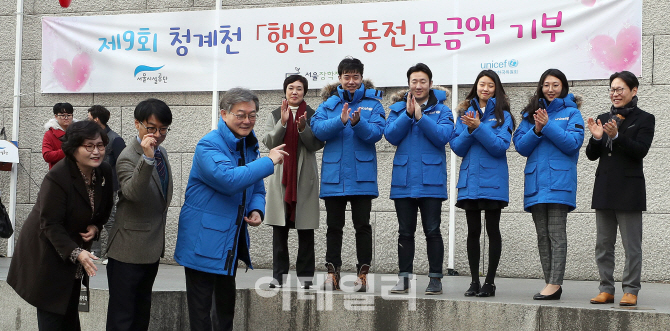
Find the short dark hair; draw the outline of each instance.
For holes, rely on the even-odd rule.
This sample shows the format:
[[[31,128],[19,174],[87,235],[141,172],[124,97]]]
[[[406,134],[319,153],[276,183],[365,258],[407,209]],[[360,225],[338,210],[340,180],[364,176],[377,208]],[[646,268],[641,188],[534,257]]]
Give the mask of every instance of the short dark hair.
[[[73,107],[70,103],[64,102],[66,103],[56,103],[53,107],[53,111],[54,115],[57,115],[63,113],[73,114]]]
[[[98,105],[94,105],[88,109],[88,113],[90,113],[92,118],[95,119],[97,118],[103,125],[107,125],[107,123],[110,117],[110,112],[104,106]]]
[[[247,102],[254,101],[257,112],[259,109],[259,100],[257,96],[250,90],[245,88],[236,87],[229,90],[222,95],[220,102],[220,110],[225,110],[226,112],[230,112],[235,104],[243,102]]]
[[[358,73],[362,75],[364,71],[364,66],[360,60],[352,57],[346,57],[339,63],[338,68],[338,75],[340,76],[346,73]]]
[[[143,101],[138,104],[135,109],[134,114],[135,119],[139,121],[139,122],[143,122],[149,119],[153,115],[164,125],[170,125],[172,121],[172,114],[170,109],[165,102],[158,99],[152,98]]]
[[[417,72],[423,72],[428,75],[429,81],[432,81],[432,72],[429,68],[428,66],[423,63],[417,63],[417,64],[409,68],[407,72],[407,79],[409,84],[410,76],[411,74]]]
[[[636,76],[632,72],[628,71],[622,71],[620,72],[616,72],[610,76],[610,87],[614,79],[618,78],[622,79],[631,90],[634,88],[639,87],[639,81]]]
[[[66,157],[75,162],[74,152],[83,144],[86,139],[90,139],[93,140],[98,138],[96,137],[101,137],[104,145],[108,145],[108,137],[105,131],[96,123],[92,121],[85,120],[72,123],[68,128],[64,136],[59,139],[63,142],[61,147]]]
[[[289,75],[284,81],[283,86],[284,94],[286,94],[287,86],[292,83],[299,81],[301,82],[303,86],[303,90],[306,91],[308,90],[308,81],[304,76],[298,75]]]

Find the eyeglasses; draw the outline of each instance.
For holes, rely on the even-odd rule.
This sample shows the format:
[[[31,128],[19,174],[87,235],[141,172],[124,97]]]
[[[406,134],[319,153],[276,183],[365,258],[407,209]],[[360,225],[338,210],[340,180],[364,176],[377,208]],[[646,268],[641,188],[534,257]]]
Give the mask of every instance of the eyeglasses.
[[[155,127],[149,127],[145,126],[142,122],[138,122],[147,130],[148,133],[156,133],[157,131],[160,132],[161,135],[165,135],[171,130],[169,127],[165,128],[161,128],[159,129]]]
[[[625,90],[625,88],[620,87],[618,88],[614,88],[608,89],[609,94],[612,95],[618,94],[618,95],[622,94]]]
[[[93,152],[96,147],[100,152],[104,152],[106,147],[103,143],[99,143],[97,144],[91,144],[81,145],[89,152]]]
[[[66,114],[60,113],[62,114],[57,114],[58,117],[64,119],[68,119],[73,117],[73,114],[69,114],[65,113]]]
[[[249,120],[249,121],[253,122],[256,121],[257,117],[258,116],[256,112],[253,112],[249,114],[231,114],[236,117],[239,121],[243,121],[248,118]]]

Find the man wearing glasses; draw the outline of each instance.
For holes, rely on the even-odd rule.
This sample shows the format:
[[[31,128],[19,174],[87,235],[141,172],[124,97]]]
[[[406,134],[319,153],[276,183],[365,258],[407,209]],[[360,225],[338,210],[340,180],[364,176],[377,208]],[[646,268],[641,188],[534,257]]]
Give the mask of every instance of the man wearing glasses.
[[[166,150],[160,146],[165,139],[172,121],[171,109],[163,101],[156,99],[148,99],[137,104],[134,112],[135,124],[138,134],[121,153],[116,163],[116,167],[119,186],[116,220],[109,235],[107,254],[108,258],[107,273],[109,289],[109,298],[107,320],[107,330],[148,330],[150,318],[152,287],[158,270],[159,260],[164,254],[166,217],[172,196],[173,188],[172,174]]]
[[[67,128],[73,121],[73,106],[69,103],[56,103],[53,107],[54,118],[50,119],[44,126],[46,131],[43,138],[42,150],[43,158],[48,164],[50,169],[59,161],[65,157],[65,155],[61,148],[61,143],[60,138],[65,135]]]
[[[248,267],[252,267],[250,258],[248,226],[257,226],[261,224],[265,210],[265,191],[263,179],[274,173],[275,165],[282,163],[285,154],[284,143],[270,150],[267,157],[260,157],[258,141],[253,131],[259,107],[259,98],[249,90],[241,88],[232,88],[221,97],[218,128],[205,135],[197,144],[185,194],[184,204],[180,214],[177,240],[174,257],[177,262],[184,266],[190,326],[191,330],[232,330],[235,310],[236,287],[235,276],[239,259]]]

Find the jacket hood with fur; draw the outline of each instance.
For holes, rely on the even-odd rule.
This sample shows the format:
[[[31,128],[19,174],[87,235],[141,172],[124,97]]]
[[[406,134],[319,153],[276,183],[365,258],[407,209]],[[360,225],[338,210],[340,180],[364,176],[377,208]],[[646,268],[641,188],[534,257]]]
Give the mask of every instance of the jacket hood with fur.
[[[458,108],[457,109],[459,116],[462,116],[467,110],[470,106],[470,100],[466,99],[458,104]],[[577,106],[577,108],[581,110],[582,100],[583,102],[583,97],[580,95],[573,94],[574,98],[574,101]]]
[[[405,96],[409,91],[410,90],[401,90],[391,95],[391,102],[394,103],[404,100]],[[446,88],[441,86],[436,85],[432,85],[431,89],[444,91],[447,93],[446,94],[447,99],[450,95],[450,91]]]
[[[56,118],[52,118],[44,124],[44,129],[48,131],[48,130],[52,128],[56,130],[66,131],[59,125],[59,124]],[[72,123],[79,121],[73,118],[72,121]]]
[[[327,85],[322,88],[321,90],[320,97],[321,95],[323,101],[325,101],[331,96],[337,94],[337,87],[341,85],[340,84],[339,82],[335,82]],[[375,87],[373,83],[368,79],[364,79],[362,83],[365,87],[367,89],[375,89]]]

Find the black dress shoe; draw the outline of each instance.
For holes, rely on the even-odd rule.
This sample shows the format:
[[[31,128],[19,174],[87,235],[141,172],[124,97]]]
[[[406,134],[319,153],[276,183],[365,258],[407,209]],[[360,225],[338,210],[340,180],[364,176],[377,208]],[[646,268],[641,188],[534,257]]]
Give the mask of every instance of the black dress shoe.
[[[559,300],[561,296],[562,292],[562,287],[559,286],[559,289],[554,292],[553,294],[547,295],[543,295],[540,293],[535,294],[533,297],[534,300]]]
[[[478,297],[494,297],[495,295],[496,288],[495,284],[493,284],[485,283],[481,288],[479,292],[475,295]]]
[[[468,297],[469,297],[477,295],[478,292],[479,294],[480,287],[480,283],[476,282],[471,282],[469,289],[463,294]]]

